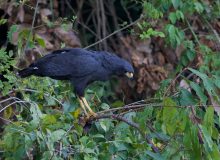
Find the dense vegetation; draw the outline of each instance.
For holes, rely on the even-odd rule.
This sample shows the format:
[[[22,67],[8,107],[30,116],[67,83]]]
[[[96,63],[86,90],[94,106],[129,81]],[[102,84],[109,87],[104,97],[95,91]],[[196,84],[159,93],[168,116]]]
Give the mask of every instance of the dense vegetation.
[[[31,27],[22,29],[16,24],[11,24],[7,18],[1,17],[0,26],[10,24],[10,28],[7,34],[7,44],[11,43],[15,45],[13,50],[9,50],[5,45],[0,48],[0,71],[1,75],[0,86],[0,117],[1,121],[0,158],[5,159],[82,159],[88,160],[103,159],[109,160],[138,159],[219,159],[220,155],[219,135],[220,125],[220,98],[219,94],[220,84],[220,22],[220,1],[162,0],[146,1],[120,0],[120,5],[115,1],[106,1],[98,0],[91,2],[77,1],[75,5],[86,3],[84,10],[90,10],[94,2],[98,7],[109,5],[110,8],[120,12],[123,16],[116,15],[108,21],[110,15],[102,14],[103,8],[98,11],[99,19],[106,21],[105,25],[99,20],[88,20],[87,26],[79,20],[84,20],[90,16],[82,11],[73,12],[80,8],[72,6],[72,15],[55,22],[54,16],[66,16],[61,7],[58,15],[54,13],[51,19],[42,18],[41,23],[51,30],[59,25],[66,29],[69,23],[73,24],[73,28],[79,32],[81,41],[84,47],[108,36],[107,38],[91,46],[97,49],[107,49],[120,53],[119,48],[123,41],[123,37],[130,36],[141,43],[150,39],[153,43],[153,47],[161,45],[173,51],[166,54],[166,61],[177,55],[176,61],[173,62],[173,67],[167,76],[164,76],[157,89],[151,92],[144,92],[149,85],[154,84],[154,78],[149,82],[137,81],[145,85],[138,89],[130,88],[130,94],[135,94],[124,100],[123,96],[115,92],[115,86],[119,86],[120,81],[113,78],[111,82],[93,84],[86,90],[86,97],[99,115],[97,118],[92,118],[85,122],[77,100],[69,83],[45,78],[33,77],[21,79],[16,76],[16,70],[29,60],[24,51],[28,49],[39,48],[47,49],[51,44],[45,39],[39,36],[35,32],[34,22],[39,13],[35,10],[39,9],[38,1],[23,0],[19,2],[13,1],[13,8],[32,7]],[[70,39],[60,36],[59,47],[71,46]],[[132,62],[136,69],[138,76],[147,77],[142,71],[138,63],[132,59]],[[55,1],[50,1],[49,6],[55,6]],[[16,43],[12,43],[16,32]],[[69,0],[62,3],[70,5]],[[19,16],[24,15],[20,9]],[[92,30],[88,34],[85,30]],[[119,16],[121,20],[115,21]],[[5,2],[0,2],[3,7]],[[133,102],[126,105],[125,102]],[[80,45],[79,41],[74,44]]]

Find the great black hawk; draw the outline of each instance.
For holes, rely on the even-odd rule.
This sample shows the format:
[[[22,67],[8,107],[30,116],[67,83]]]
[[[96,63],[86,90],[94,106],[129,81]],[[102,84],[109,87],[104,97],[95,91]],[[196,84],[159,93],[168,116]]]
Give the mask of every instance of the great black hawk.
[[[90,84],[95,81],[105,81],[109,79],[113,75],[121,76],[125,75],[129,78],[133,77],[134,70],[131,64],[125,60],[117,56],[104,51],[91,51],[79,48],[75,48],[71,49],[63,49],[54,51],[39,59],[28,67],[18,72],[18,75],[23,78],[33,75],[43,77],[49,77],[53,79],[60,80],[69,80],[74,87],[75,94],[76,94],[79,100],[80,105],[84,111],[87,117],[91,116],[96,116],[96,114],[90,107],[84,97],[84,91],[86,87]],[[86,108],[88,109],[89,113],[87,112]]]

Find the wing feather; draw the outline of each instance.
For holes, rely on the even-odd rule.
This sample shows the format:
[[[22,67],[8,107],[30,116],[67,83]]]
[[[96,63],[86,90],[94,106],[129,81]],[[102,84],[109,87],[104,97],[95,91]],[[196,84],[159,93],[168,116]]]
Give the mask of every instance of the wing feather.
[[[40,59],[31,66],[34,67],[39,67],[38,71],[41,76],[46,76],[55,78],[58,77],[64,77],[66,76],[67,78],[74,77],[83,77],[90,74],[94,72],[101,66],[99,60],[98,62],[92,53],[91,55],[88,51],[81,49],[74,49],[67,51],[63,52],[60,50],[62,54],[50,54]]]

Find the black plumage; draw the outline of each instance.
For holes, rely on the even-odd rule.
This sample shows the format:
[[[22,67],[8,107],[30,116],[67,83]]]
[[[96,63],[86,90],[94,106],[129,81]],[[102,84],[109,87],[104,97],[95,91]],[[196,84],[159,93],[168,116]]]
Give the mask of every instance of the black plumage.
[[[84,95],[84,91],[87,86],[91,83],[95,81],[105,81],[109,79],[113,75],[121,76],[126,75],[130,78],[133,76],[134,70],[131,64],[125,60],[107,52],[101,51],[89,51],[84,49],[78,48],[72,49],[64,49],[55,51],[39,59],[28,67],[18,72],[18,75],[23,78],[28,76],[33,75],[44,77],[49,77],[58,80],[67,80],[71,81],[71,82],[74,87],[75,92],[81,100]],[[86,104],[84,105],[90,110]],[[86,103],[88,102],[80,101]]]

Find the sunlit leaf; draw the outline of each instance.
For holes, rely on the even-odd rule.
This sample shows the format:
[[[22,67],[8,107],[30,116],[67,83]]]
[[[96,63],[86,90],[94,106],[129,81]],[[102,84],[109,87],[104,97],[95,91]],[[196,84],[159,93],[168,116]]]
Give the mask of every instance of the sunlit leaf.
[[[66,133],[67,132],[61,129],[60,129],[58,130],[57,130],[53,132],[52,132],[50,137],[52,142],[56,142],[62,138],[63,138],[63,137]]]
[[[3,113],[3,117],[6,119],[8,119],[12,116],[13,110],[12,106],[11,106],[7,108],[6,108]]]
[[[214,123],[214,108],[210,106],[206,109],[206,112],[204,118],[204,122],[203,123],[204,127],[206,127],[208,132],[209,132],[210,135],[212,135],[212,131]]]
[[[166,132],[167,130],[168,134],[173,135],[175,131],[177,126],[176,121],[176,117],[178,113],[176,108],[177,106],[175,102],[170,98],[165,98],[163,102],[164,105],[163,110],[163,122],[166,128]]]

